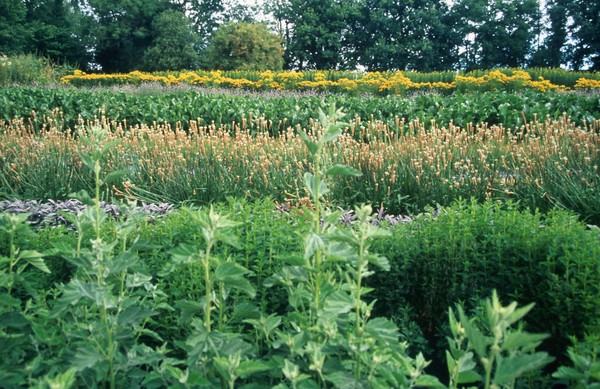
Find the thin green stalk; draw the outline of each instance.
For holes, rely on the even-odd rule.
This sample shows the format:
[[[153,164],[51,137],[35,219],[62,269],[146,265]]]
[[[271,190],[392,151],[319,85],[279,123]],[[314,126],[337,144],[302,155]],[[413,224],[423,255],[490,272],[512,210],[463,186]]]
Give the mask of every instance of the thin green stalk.
[[[204,268],[205,286],[205,296],[204,319],[204,324],[207,332],[211,332],[211,303],[212,285],[210,271],[210,254],[213,243],[211,239],[207,243],[207,247],[205,251],[203,263]]]

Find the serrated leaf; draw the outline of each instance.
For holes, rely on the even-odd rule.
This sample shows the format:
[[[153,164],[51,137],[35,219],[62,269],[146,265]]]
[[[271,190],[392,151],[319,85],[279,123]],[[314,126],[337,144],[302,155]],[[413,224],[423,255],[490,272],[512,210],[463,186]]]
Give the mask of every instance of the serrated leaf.
[[[81,371],[87,368],[92,368],[105,359],[102,355],[92,348],[88,347],[82,347],[77,350],[70,365],[78,371]]]
[[[349,294],[341,291],[336,291],[327,296],[323,309],[323,313],[325,317],[334,317],[351,311],[354,307],[355,302]]]
[[[152,316],[157,315],[157,312],[150,310],[144,309],[137,306],[130,306],[121,312],[118,317],[117,321],[119,326],[128,326],[139,321],[140,319],[144,319]]]
[[[186,321],[191,318],[203,311],[204,307],[204,303],[188,300],[181,300],[175,303],[175,307],[181,310],[181,320]]]
[[[349,166],[343,165],[338,165],[340,164],[332,166],[328,169],[327,169],[325,174],[329,176],[350,176],[357,177],[362,176],[362,172],[356,169]]]
[[[220,264],[215,271],[215,280],[224,284],[228,287],[232,287],[248,294],[249,296],[254,297],[256,292],[251,283],[243,276],[250,272],[240,265],[232,262],[226,262]]]
[[[19,253],[18,258],[25,261],[34,267],[46,273],[51,273],[49,269],[46,265],[43,259],[43,254],[36,251],[28,250],[24,250]]]
[[[536,370],[544,366],[553,360],[546,352],[539,352],[533,354],[517,355],[499,359],[496,371],[494,376],[493,383],[499,385],[509,382],[519,377],[525,373]]]
[[[117,274],[122,272],[130,268],[136,264],[139,260],[138,256],[131,252],[126,251],[121,253],[110,262],[109,267],[109,274]]]

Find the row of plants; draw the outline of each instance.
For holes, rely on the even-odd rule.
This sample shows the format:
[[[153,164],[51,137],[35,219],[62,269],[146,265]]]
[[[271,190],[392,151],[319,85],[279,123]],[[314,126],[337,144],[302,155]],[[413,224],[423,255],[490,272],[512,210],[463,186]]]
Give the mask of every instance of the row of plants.
[[[234,122],[254,131],[267,129],[274,135],[296,125],[309,126],[315,111],[326,101],[344,106],[351,118],[374,119],[382,120],[400,134],[410,130],[408,121],[415,120],[428,124],[433,121],[440,125],[447,126],[451,124],[462,127],[478,123],[501,124],[507,127],[517,127],[536,120],[559,119],[565,114],[573,121],[580,125],[589,124],[600,118],[600,94],[567,94],[530,92],[510,93],[501,91],[478,93],[458,93],[448,96],[433,94],[419,94],[409,98],[394,96],[375,98],[352,97],[341,95],[320,96],[299,94],[229,94],[223,91],[197,90],[193,87],[163,87],[156,85],[135,87],[87,89],[19,87],[0,88],[0,119],[6,121],[20,117],[40,131],[47,123],[46,117],[64,128],[73,128],[82,121],[103,117],[130,125],[164,123],[189,129],[192,121],[202,126],[211,124],[232,126]]]
[[[582,127],[563,117],[557,121],[533,121],[519,128],[507,128],[503,126],[470,125],[465,128],[454,126],[445,127],[416,121],[397,124],[407,129],[401,132],[380,121],[353,120],[331,148],[330,161],[351,166],[364,174],[361,178],[349,177],[337,181],[330,189],[338,205],[350,207],[358,203],[382,205],[391,213],[418,212],[430,205],[450,203],[459,198],[519,200],[524,207],[546,211],[556,206],[574,211],[589,223],[600,224],[600,120]],[[204,128],[193,121],[189,130],[162,125],[126,126],[98,119],[94,124],[103,127],[111,140],[119,144],[107,154],[107,168],[127,172],[102,195],[106,199],[129,197],[154,202],[207,204],[212,201],[223,201],[229,196],[255,199],[269,195],[281,202],[301,205],[308,196],[303,188],[303,172],[314,170],[301,136],[317,137],[320,130],[319,120],[313,120],[310,127],[290,127],[275,137],[257,124],[243,123],[234,127],[212,125]],[[76,131],[67,130],[54,120],[48,120],[42,133],[25,121],[14,121],[0,126],[0,195],[5,198],[36,199],[65,199],[69,193],[94,186],[76,152],[84,146]]]
[[[333,146],[342,135],[341,113],[333,108],[328,115],[320,114],[321,131],[314,136],[300,135],[313,169],[302,174],[309,205],[289,212],[276,211],[272,201],[248,202],[231,198],[227,204],[207,209],[183,209],[151,224],[142,222],[125,211],[117,222],[111,222],[100,206],[101,193],[125,172],[107,170],[111,149],[119,146],[100,127],[80,133],[82,144],[76,152],[93,180],[92,189],[74,195],[89,207],[75,214],[66,214],[74,232],[61,228],[46,228],[35,233],[24,221],[28,215],[0,215],[1,284],[0,339],[6,351],[0,359],[2,383],[7,387],[199,387],[242,388],[457,387],[468,384],[484,387],[539,387],[561,382],[571,385],[596,385],[598,320],[600,308],[600,244],[597,231],[590,231],[569,212],[557,211],[547,216],[518,211],[514,205],[465,203],[419,216],[411,223],[384,228],[373,225],[370,206],[355,207],[355,221],[349,226],[337,222],[342,213],[330,211],[331,187],[338,178],[360,176],[360,171],[332,160]],[[431,344],[433,357],[442,355],[447,375],[436,377],[425,372],[429,363],[419,349],[425,349],[432,326],[448,337],[446,346]],[[545,374],[540,370],[552,361],[552,345],[565,344],[568,333],[583,341],[570,349],[568,360],[560,350],[556,356],[564,365]],[[503,305],[500,300],[526,298],[543,307]],[[527,333],[522,325],[526,315],[532,329],[539,328],[547,334]],[[448,312],[448,326],[440,326],[439,311]],[[473,301],[491,293],[492,297],[481,305]],[[454,309],[452,297],[464,303]]]
[[[239,88],[253,90],[313,90],[357,95],[363,93],[379,95],[404,95],[409,92],[422,91],[437,91],[443,93],[500,90],[510,91],[533,90],[543,92],[551,90],[567,90],[566,85],[554,84],[540,75],[534,79],[527,70],[512,69],[486,71],[481,76],[455,73],[450,81],[425,81],[425,79],[436,79],[435,74],[423,74],[404,72],[371,72],[367,73],[353,72],[318,71],[304,72],[289,71],[281,72],[266,71],[260,72],[236,71],[201,71],[146,73],[139,71],[110,74],[86,73],[76,69],[73,74],[61,78],[62,83],[78,86],[107,86],[127,84],[138,84],[148,82],[157,82],[165,85],[184,84],[222,88]],[[580,77],[571,87],[577,90],[600,90],[600,76],[591,72],[590,77]]]

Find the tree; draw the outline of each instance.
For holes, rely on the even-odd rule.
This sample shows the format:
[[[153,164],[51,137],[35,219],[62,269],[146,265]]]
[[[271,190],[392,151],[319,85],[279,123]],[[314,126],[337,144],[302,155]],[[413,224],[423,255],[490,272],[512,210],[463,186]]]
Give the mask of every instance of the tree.
[[[76,1],[72,3],[67,0],[25,0],[27,11],[26,21],[30,36],[26,50],[50,58],[55,61],[84,65],[91,59],[88,50],[88,43],[84,37],[84,32],[80,29],[84,17]]]
[[[198,34],[199,38],[199,45],[202,49],[207,47],[213,35],[221,25],[234,22],[253,22],[253,16],[251,7],[242,4],[237,0],[173,0],[172,2],[178,6],[180,10],[186,14],[192,21],[195,30]]]
[[[8,0],[0,0],[0,54],[8,55],[19,54],[24,52],[27,43],[29,39],[29,32],[25,27],[25,20],[27,9],[25,5],[22,1]]]
[[[167,10],[156,17],[152,23],[153,31],[155,35],[151,45],[144,54],[142,65],[142,69],[150,71],[193,69],[198,67],[200,58],[196,49],[198,38],[192,27],[191,22],[184,14],[178,11],[171,10]]]
[[[147,48],[151,45],[153,40],[152,23],[155,17],[174,6],[167,0],[88,0],[92,11],[95,22],[95,59],[104,72],[127,72],[141,67],[144,54]]]
[[[355,47],[354,53],[357,63],[372,71],[413,69],[414,70],[438,70],[450,68],[454,64],[457,48],[457,43],[453,42],[453,36],[448,25],[447,6],[443,1],[433,0],[408,1],[404,0],[362,0],[359,14],[352,29],[353,33],[352,39]]]
[[[269,5],[268,10],[272,12],[278,20],[278,24],[286,29],[284,33],[286,50],[285,55],[286,67],[302,69],[333,69],[353,67],[352,43],[349,38],[352,33],[348,20],[357,14],[357,0],[274,0]]]
[[[468,70],[476,68],[513,67],[525,66],[532,52],[532,44],[536,35],[537,22],[540,17],[538,0],[460,0],[450,9],[456,21],[456,31],[462,38],[462,51],[460,61],[461,67]]]
[[[573,0],[569,0],[566,6],[568,15],[572,18],[573,24],[569,26],[569,31],[573,40],[567,45],[570,63],[574,69],[579,69],[588,66],[593,70],[600,71],[600,1]]]
[[[215,34],[206,52],[206,62],[204,66],[211,69],[232,70],[281,70],[283,63],[283,51],[280,38],[269,31],[264,24],[256,23],[230,23],[219,28]]]

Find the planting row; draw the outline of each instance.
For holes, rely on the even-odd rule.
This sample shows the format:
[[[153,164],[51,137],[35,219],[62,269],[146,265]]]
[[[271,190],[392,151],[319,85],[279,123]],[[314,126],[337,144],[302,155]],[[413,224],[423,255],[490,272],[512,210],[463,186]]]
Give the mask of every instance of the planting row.
[[[331,163],[348,165],[362,173],[362,177],[345,177],[330,185],[333,205],[350,206],[359,203],[382,205],[391,213],[402,214],[417,212],[430,205],[446,205],[458,198],[497,199],[512,199],[520,201],[523,207],[545,211],[557,206],[575,211],[588,223],[600,224],[600,121],[595,121],[583,129],[564,117],[557,121],[535,121],[516,129],[500,126],[470,125],[465,128],[399,121],[391,126],[380,121],[352,121],[333,145],[327,146]],[[192,120],[189,131],[162,125],[125,127],[105,121],[96,121],[94,126],[106,128],[109,140],[116,142],[116,147],[105,155],[103,162],[108,170],[122,172],[118,179],[102,187],[103,199],[123,197],[155,202],[207,204],[216,201],[224,201],[228,196],[254,198],[268,196],[290,204],[306,204],[308,193],[303,187],[304,173],[316,168],[300,135],[307,133],[312,139],[323,131],[317,120],[308,128],[290,128],[276,136],[271,136],[265,127],[250,122],[233,127],[217,126],[202,127]],[[0,196],[9,199],[65,199],[70,193],[93,187],[78,152],[90,148],[81,138],[89,127],[82,126],[76,133],[66,130],[54,121],[47,121],[41,134],[27,123],[16,121],[0,126]],[[397,126],[407,129],[401,132],[396,131]]]
[[[456,91],[481,91],[498,90],[517,91],[529,89],[544,92],[551,90],[566,90],[565,85],[555,84],[539,76],[534,80],[528,71],[512,69],[486,71],[483,75],[464,75],[447,72],[439,75],[401,72],[373,72],[369,73],[325,71],[307,72],[275,72],[271,71],[257,72],[239,71],[227,72],[217,71],[150,73],[135,71],[125,74],[87,74],[77,69],[73,74],[61,78],[61,82],[78,86],[100,86],[130,84],[138,84],[146,82],[157,82],[165,85],[182,84],[224,88],[238,88],[252,90],[311,90],[350,94],[368,93],[382,95],[395,95],[418,91],[438,91],[448,93]],[[589,78],[579,77],[573,86],[576,90],[600,90],[600,76],[589,73]],[[423,81],[427,79],[441,79],[447,81]]]
[[[501,91],[476,93],[458,93],[448,96],[436,94],[417,94],[409,98],[396,96],[372,98],[337,95],[324,96],[300,94],[296,95],[287,92],[254,94],[242,93],[229,94],[224,91],[210,91],[189,86],[164,87],[157,85],[142,85],[138,87],[103,88],[95,89],[13,87],[0,88],[0,120],[23,118],[40,130],[44,123],[43,117],[49,117],[65,128],[74,128],[80,119],[89,120],[103,116],[116,121],[126,121],[128,125],[162,123],[174,126],[178,124],[187,129],[193,119],[200,124],[230,125],[234,122],[239,123],[252,130],[267,129],[273,134],[286,129],[288,125],[300,124],[305,128],[325,99],[345,108],[350,118],[357,116],[365,120],[371,118],[379,119],[392,126],[395,131],[400,133],[409,129],[405,120],[419,119],[422,123],[434,122],[446,126],[451,123],[463,127],[470,123],[502,124],[507,127],[515,127],[538,120],[559,119],[565,113],[580,126],[600,118],[600,94],[556,93],[540,93],[529,91],[510,93]]]

